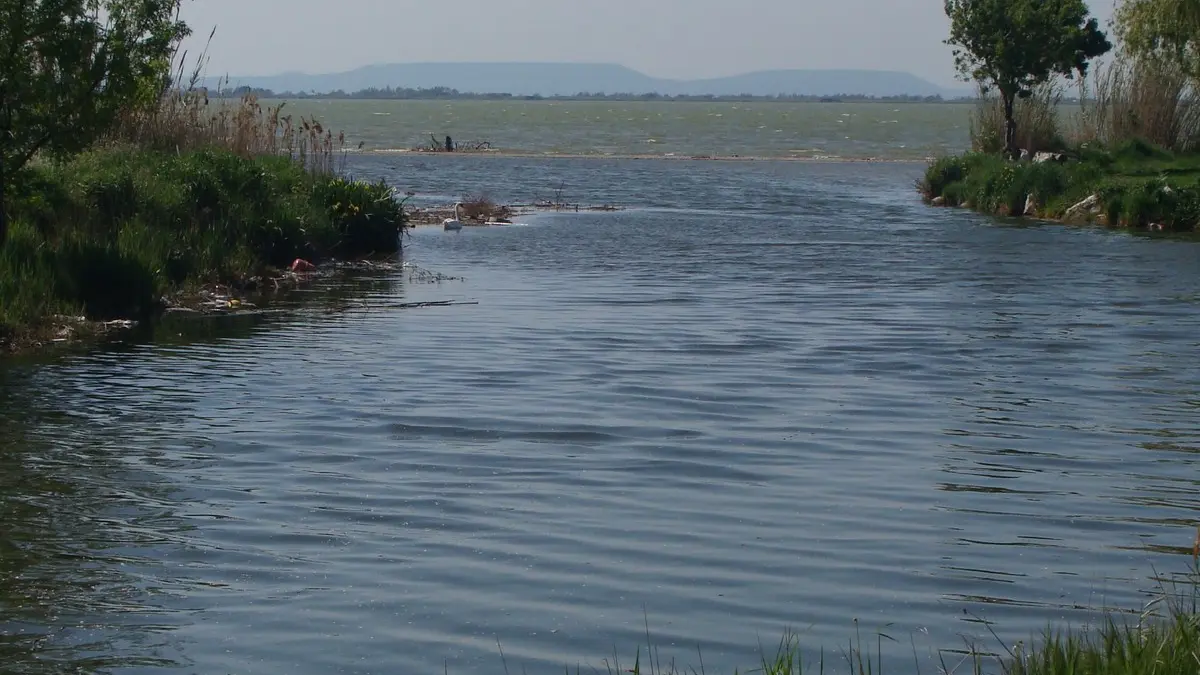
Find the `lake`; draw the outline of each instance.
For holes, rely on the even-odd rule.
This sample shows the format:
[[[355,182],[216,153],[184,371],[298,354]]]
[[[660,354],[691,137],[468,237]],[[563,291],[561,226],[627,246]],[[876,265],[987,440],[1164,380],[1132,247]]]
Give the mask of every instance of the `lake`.
[[[550,101],[473,101],[299,100],[283,101],[264,99],[263,106],[284,105],[283,113],[298,117],[314,117],[335,133],[345,131],[349,146],[375,152],[402,151],[443,141],[447,134],[465,148],[487,141],[495,152],[550,155],[690,157],[694,156],[919,160],[966,148],[969,144],[970,114],[975,105],[958,103],[929,104],[873,102],[816,103],[758,102]]]
[[[753,667],[790,626],[813,657],[822,647],[833,664],[858,629],[870,644],[882,630],[888,672],[936,672],[939,651],[1028,639],[1051,621],[1081,625],[1102,608],[1140,609],[1156,582],[1188,568],[1200,501],[1200,249],[1192,242],[1046,224],[1023,224],[921,205],[912,188],[923,167],[916,163],[732,162],[366,154],[349,158],[355,176],[385,179],[431,203],[483,188],[502,202],[562,191],[571,202],[623,204],[617,213],[537,213],[510,227],[417,230],[404,257],[450,279],[387,270],[334,276],[259,311],[212,320],[171,319],[126,342],[58,357],[0,361],[0,659],[7,673],[520,673],[590,672],[616,653],[629,668],[648,631],[662,658],[720,673]],[[456,305],[406,310],[404,303],[457,300]]]

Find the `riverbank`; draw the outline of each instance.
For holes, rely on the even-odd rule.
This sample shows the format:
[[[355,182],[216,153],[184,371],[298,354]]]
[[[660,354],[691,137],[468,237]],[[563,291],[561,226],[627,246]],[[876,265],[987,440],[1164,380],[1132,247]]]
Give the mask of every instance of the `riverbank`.
[[[1011,217],[1027,217],[1069,223],[1158,231],[1193,232],[1200,223],[1200,155],[1176,155],[1143,142],[1131,141],[1110,150],[1083,148],[1061,153],[1042,153],[1016,163],[995,155],[976,153],[941,158],[931,163],[917,189],[930,205],[968,208],[982,213]]]
[[[18,178],[7,201],[12,221],[7,241],[0,251],[0,352],[22,351],[57,341],[84,339],[102,335],[175,307],[195,307],[215,299],[294,285],[318,267],[334,260],[359,260],[395,254],[407,221],[401,205],[385,182],[370,184],[310,170],[288,157],[264,156],[249,158],[224,150],[202,150],[181,154],[117,148],[90,151],[61,164],[44,164],[28,168]]]

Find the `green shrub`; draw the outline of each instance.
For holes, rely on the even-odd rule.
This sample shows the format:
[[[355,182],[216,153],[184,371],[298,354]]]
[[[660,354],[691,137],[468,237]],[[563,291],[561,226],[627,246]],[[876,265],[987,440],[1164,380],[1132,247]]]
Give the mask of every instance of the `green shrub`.
[[[931,200],[940,196],[944,196],[944,190],[947,185],[960,182],[966,178],[967,170],[967,157],[947,156],[936,159],[926,170],[920,189],[925,198]]]
[[[340,254],[353,256],[390,252],[396,250],[399,235],[406,222],[401,204],[395,200],[392,189],[383,180],[373,184],[335,177],[318,183],[314,191],[314,198],[327,213],[337,237],[335,248]]]
[[[311,173],[286,157],[242,157],[226,151],[208,150],[184,154],[107,150],[87,152],[63,164],[45,165],[22,172],[10,194],[13,222],[7,243],[0,248],[0,334],[11,334],[14,326],[27,326],[51,314],[66,313],[100,319],[143,316],[153,310],[162,294],[196,283],[232,281],[271,267],[286,267],[297,257],[319,260],[324,257],[395,253],[405,221],[402,205],[384,182],[371,184]]]
[[[941,196],[945,198],[947,206],[961,206],[967,201],[968,193],[966,184],[961,181],[957,181],[946,186],[942,191]]]
[[[1113,148],[1111,153],[1116,161],[1141,162],[1148,160],[1170,161],[1174,156],[1169,152],[1140,138],[1134,138],[1120,143]]]

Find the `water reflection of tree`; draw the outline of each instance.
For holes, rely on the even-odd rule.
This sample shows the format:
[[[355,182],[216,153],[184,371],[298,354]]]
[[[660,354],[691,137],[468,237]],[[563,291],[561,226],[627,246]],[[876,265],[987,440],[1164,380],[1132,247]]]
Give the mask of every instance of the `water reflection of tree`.
[[[282,326],[302,321],[306,324],[316,325],[339,320],[347,312],[369,306],[380,297],[392,300],[403,297],[403,284],[398,272],[389,268],[376,271],[352,270],[304,287],[284,291],[259,299],[260,306],[253,309],[223,314],[196,316],[185,314],[166,317],[134,334],[134,342],[152,342],[158,345],[182,345],[214,342],[231,339],[245,339]]]
[[[98,671],[111,668],[170,666],[184,660],[171,632],[186,618],[185,593],[190,580],[171,578],[162,563],[185,564],[199,555],[188,549],[188,520],[181,515],[189,500],[188,487],[170,467],[181,462],[194,469],[181,449],[205,440],[187,438],[184,431],[193,402],[184,391],[167,395],[143,384],[147,369],[137,367],[146,349],[250,338],[277,325],[298,321],[311,325],[333,320],[370,297],[395,298],[398,279],[393,275],[359,275],[277,298],[272,307],[294,310],[162,323],[132,341],[50,361],[0,364],[0,671],[8,675]]]

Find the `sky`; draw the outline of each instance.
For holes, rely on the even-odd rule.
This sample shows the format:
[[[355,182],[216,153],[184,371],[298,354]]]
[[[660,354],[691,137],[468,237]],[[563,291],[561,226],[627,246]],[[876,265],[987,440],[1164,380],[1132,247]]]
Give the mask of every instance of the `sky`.
[[[535,61],[619,63],[655,77],[688,79],[732,75],[755,70],[852,68],[907,71],[943,86],[955,84],[950,48],[942,43],[949,29],[941,0],[335,0],[184,0],[183,16],[195,33],[185,44],[190,58],[203,49],[214,26],[217,30],[208,47],[208,76],[272,75],[283,72],[332,73],[376,63],[463,61]],[[1111,0],[1094,0],[1089,4],[1104,23],[1111,14]]]

